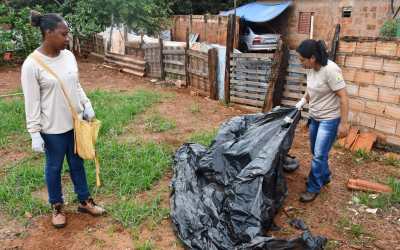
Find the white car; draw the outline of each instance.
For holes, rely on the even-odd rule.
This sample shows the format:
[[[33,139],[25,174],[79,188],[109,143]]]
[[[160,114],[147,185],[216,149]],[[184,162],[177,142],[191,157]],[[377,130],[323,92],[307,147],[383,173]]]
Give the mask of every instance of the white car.
[[[241,48],[245,51],[270,51],[275,50],[277,49],[280,36],[279,34],[269,34],[257,32],[257,33],[247,26],[245,29],[244,33],[240,36],[240,42]]]

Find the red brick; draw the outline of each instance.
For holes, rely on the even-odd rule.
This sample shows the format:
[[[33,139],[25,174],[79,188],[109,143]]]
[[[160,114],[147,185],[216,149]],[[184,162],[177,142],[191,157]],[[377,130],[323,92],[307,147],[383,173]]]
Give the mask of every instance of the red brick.
[[[397,73],[400,73],[400,61],[398,60],[394,60],[386,59],[384,60],[383,69],[385,71]]]
[[[395,134],[396,132],[396,120],[393,120],[380,117],[377,117],[376,120],[375,129],[382,132],[389,134]]]
[[[400,121],[397,121],[396,135],[400,135]]]
[[[395,88],[396,88],[400,89],[400,75],[397,75],[395,86]]]
[[[395,85],[396,80],[396,76],[394,74],[388,73],[385,74],[381,73],[376,73],[375,76],[375,85],[387,87],[389,87],[393,88]]]
[[[359,115],[360,121],[360,125],[371,128],[375,128],[375,125],[376,119],[375,115],[372,115],[364,113],[360,113]]]
[[[373,70],[381,70],[382,68],[383,63],[383,59],[382,58],[367,56],[366,57],[365,55],[363,63],[364,61],[363,67],[364,69]]]
[[[358,70],[356,73],[355,82],[361,83],[374,84],[375,81],[374,76],[375,75],[374,72],[370,71]]]
[[[400,100],[400,90],[396,89],[388,88],[380,88],[379,91],[379,96],[378,100],[382,102],[392,103],[394,104],[398,104]]]
[[[365,107],[365,112],[368,113],[376,115],[381,115],[381,116],[385,114],[385,110],[386,104],[372,101],[367,101]]]
[[[399,120],[400,120],[400,106],[398,105],[386,105],[385,112],[385,116]]]
[[[365,108],[365,101],[359,99],[351,98],[349,100],[349,104],[350,110],[360,112],[364,112]]]
[[[377,87],[373,86],[365,86],[367,87],[360,86],[359,92],[359,96],[364,98],[377,101],[378,100],[378,96],[379,90]]]
[[[345,61],[346,57],[345,55],[337,55],[336,59],[336,63],[340,66],[344,66],[345,65]]]
[[[378,41],[376,45],[376,54],[382,56],[395,56],[397,51],[397,43],[395,42],[388,42]]]
[[[356,43],[357,42],[350,42],[340,41],[339,44],[339,52],[346,53],[353,53],[355,51]]]
[[[400,146],[400,137],[396,136],[387,136],[385,142],[386,140],[386,143],[393,145]]]
[[[352,68],[343,68],[342,71],[343,76],[345,81],[349,81],[353,82],[355,79],[355,75],[357,70]],[[399,87],[400,85],[400,79],[399,81]]]
[[[346,57],[346,65],[347,67],[362,68],[363,66],[363,57],[361,56],[350,56]]]
[[[357,85],[352,84],[348,84],[346,85],[347,93],[351,96],[358,96],[358,94],[359,86]]]
[[[370,55],[375,55],[376,42],[357,42],[356,49],[357,50],[355,50],[357,54]]]
[[[350,110],[349,113],[348,118],[348,122],[349,120],[350,124],[354,125],[358,125],[360,123],[359,114],[360,113],[356,112]]]

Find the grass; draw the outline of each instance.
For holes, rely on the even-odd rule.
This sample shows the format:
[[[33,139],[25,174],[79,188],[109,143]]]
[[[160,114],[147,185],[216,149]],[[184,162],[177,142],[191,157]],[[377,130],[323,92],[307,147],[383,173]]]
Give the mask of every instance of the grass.
[[[150,250],[154,249],[154,243],[151,241],[148,240],[144,242],[145,243],[139,244],[137,245],[135,249],[140,250]]]
[[[43,168],[40,163],[41,161],[30,158],[23,161],[12,167],[5,169],[6,176],[0,181],[0,206],[3,211],[14,217],[22,217],[29,213],[33,216],[45,213],[49,211],[49,207],[44,204],[39,198],[32,197],[31,193],[44,185]]]
[[[164,132],[175,128],[177,126],[176,125],[175,121],[172,121],[163,117],[159,114],[153,114],[153,115],[146,119],[145,121],[145,125],[146,129],[152,132],[158,133],[160,132]]]
[[[99,149],[98,153],[100,158],[101,170],[101,177],[103,186],[93,191],[96,193],[111,194],[115,195],[119,198],[123,198],[134,194],[141,191],[149,189],[155,181],[159,179],[171,164],[171,149],[166,146],[153,143],[137,144],[119,144],[114,140],[108,140],[104,139],[99,142]],[[87,174],[90,185],[94,187],[95,179],[95,168],[93,162],[87,163]]]
[[[128,201],[123,201],[117,202],[111,205],[108,209],[109,213],[115,218],[123,225],[128,228],[136,228],[146,220],[146,218],[151,218],[155,224],[159,224],[162,219],[166,218],[169,214],[169,209],[161,208],[161,201],[160,196],[158,196],[148,203],[140,203],[136,200]]]
[[[200,107],[201,106],[197,103],[193,103],[190,108],[190,112],[193,114],[199,113],[201,112]]]
[[[97,90],[89,94],[89,97],[92,103],[98,118],[102,123],[100,131],[100,136],[107,134],[109,136],[119,135],[123,133],[125,125],[135,117],[135,115],[142,112],[153,104],[160,101],[161,97],[160,95],[149,91],[139,90],[130,95],[125,94],[127,93],[109,92],[101,91]]]
[[[196,143],[209,147],[214,139],[218,131],[217,129],[213,129],[215,130],[207,131],[202,131],[194,133],[189,139],[190,142]]]
[[[95,108],[98,119],[102,121],[102,125],[98,147],[102,168],[103,188],[93,190],[98,193],[116,193],[119,198],[150,188],[153,182],[160,178],[171,162],[170,151],[166,146],[151,144],[123,145],[116,143],[114,138],[123,132],[125,127],[136,115],[160,100],[161,96],[155,93],[144,91],[138,91],[131,94],[113,92],[95,91],[89,94]],[[3,170],[5,174],[0,183],[0,205],[2,210],[15,217],[23,217],[27,212],[33,216],[49,212],[48,205],[44,204],[41,200],[32,196],[32,192],[44,187],[43,166],[43,155],[36,157],[29,157],[13,166],[6,166]],[[7,122],[1,122],[1,130],[2,136],[24,130],[24,125],[11,125],[7,123],[16,123],[24,120],[22,101],[1,103],[1,112]],[[95,174],[93,162],[86,162],[88,178],[91,188],[95,182]],[[14,110],[10,116],[5,109]],[[20,118],[14,113],[20,113]]]
[[[366,235],[366,233],[362,225],[351,222],[350,220],[344,217],[339,219],[337,226],[341,231],[345,231],[347,233],[354,239],[358,239],[362,237],[364,235]]]
[[[24,107],[24,103],[23,99],[19,97],[7,99],[0,99],[0,148],[2,148],[9,144],[13,135],[22,134],[26,131],[25,114]]]
[[[396,204],[400,204],[400,180],[397,179],[393,177],[391,177],[388,181],[389,187],[390,185],[393,191],[393,192],[389,194],[381,194],[376,197],[377,198],[372,198],[369,193],[361,193],[357,196],[360,201],[360,203],[365,205],[371,208],[374,208],[387,209]]]

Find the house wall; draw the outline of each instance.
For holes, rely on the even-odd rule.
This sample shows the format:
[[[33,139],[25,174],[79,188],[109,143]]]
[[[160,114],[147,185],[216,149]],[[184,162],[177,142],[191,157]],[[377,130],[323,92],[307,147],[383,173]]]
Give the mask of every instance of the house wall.
[[[352,36],[377,37],[381,26],[391,15],[390,0],[294,0],[292,5],[288,11],[289,16],[287,37],[290,48],[294,49],[299,45],[302,40],[310,38],[308,34],[298,34],[298,28],[299,16],[300,12],[314,12],[314,39],[324,40],[329,47],[334,35],[336,24],[341,24],[341,29],[340,36]],[[342,11],[343,7],[352,7],[352,12],[351,17],[346,18],[342,18]],[[259,2],[275,2],[277,1],[265,0]]]
[[[378,136],[379,141],[382,143],[400,146],[400,40],[387,41],[376,39],[355,38],[351,40],[344,40],[340,41],[337,62],[342,69],[344,78],[347,84],[347,91],[350,97],[350,110],[349,119],[352,125],[358,126],[366,130],[374,131]]]

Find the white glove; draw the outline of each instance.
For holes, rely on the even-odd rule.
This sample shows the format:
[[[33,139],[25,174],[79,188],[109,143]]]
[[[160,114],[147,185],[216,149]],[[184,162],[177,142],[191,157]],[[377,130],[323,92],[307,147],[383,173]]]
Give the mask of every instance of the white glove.
[[[31,133],[32,143],[32,149],[34,152],[43,153],[44,153],[44,144],[45,144],[43,139],[39,132],[34,132],[36,133]]]
[[[90,121],[95,117],[95,113],[92,106],[90,102],[86,102],[88,103],[84,104],[84,108],[83,117],[85,120]]]
[[[298,110],[302,110],[303,106],[307,103],[306,99],[303,97],[298,103],[297,102],[295,106]]]

